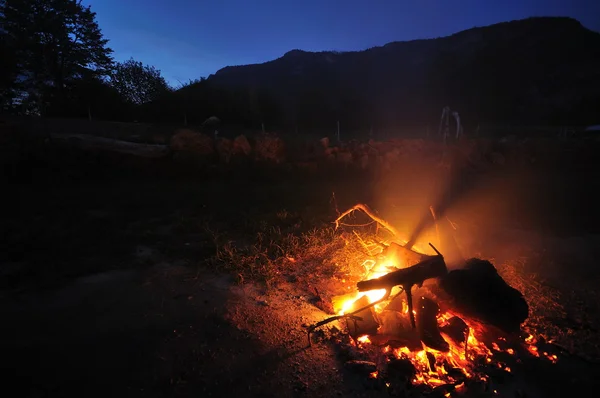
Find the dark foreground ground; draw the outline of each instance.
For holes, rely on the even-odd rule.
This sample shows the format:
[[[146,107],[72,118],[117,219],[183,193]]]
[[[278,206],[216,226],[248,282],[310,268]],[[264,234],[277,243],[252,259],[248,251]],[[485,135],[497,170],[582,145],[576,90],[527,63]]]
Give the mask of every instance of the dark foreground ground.
[[[281,259],[300,258],[306,246],[327,243],[335,236],[330,226],[337,210],[365,201],[401,228],[412,228],[433,199],[430,194],[444,184],[435,180],[437,170],[408,165],[384,176],[344,172],[320,174],[292,173],[265,169],[176,174],[155,169],[133,172],[108,165],[101,169],[36,163],[34,167],[22,167],[2,180],[5,203],[0,209],[2,249],[0,255],[1,372],[6,396],[42,397],[86,396],[386,396],[388,392],[344,368],[331,344],[320,344],[306,350],[305,326],[327,316],[313,304],[314,293],[293,277],[295,264]],[[588,339],[547,375],[534,374],[525,384],[530,396],[547,396],[548,392],[581,393],[597,386],[598,359],[596,334],[600,323],[597,294],[600,227],[597,223],[598,180],[592,170],[528,170],[490,172],[449,206],[448,216],[461,227],[469,252],[495,259],[496,264],[521,260],[519,272],[536,275],[542,286],[565,297],[564,317],[554,320],[558,328]],[[322,271],[325,259],[302,265]],[[515,396],[514,387],[506,387],[507,396]]]

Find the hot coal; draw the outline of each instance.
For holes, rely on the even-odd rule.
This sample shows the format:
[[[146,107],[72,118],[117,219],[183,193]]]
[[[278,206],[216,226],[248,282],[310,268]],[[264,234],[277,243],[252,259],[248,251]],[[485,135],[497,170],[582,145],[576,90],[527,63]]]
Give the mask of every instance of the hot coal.
[[[421,297],[419,301],[417,312],[417,328],[421,341],[428,347],[443,352],[449,352],[449,345],[442,337],[438,328],[437,319],[440,309],[437,303],[426,297]]]
[[[466,261],[464,268],[451,271],[440,279],[440,285],[443,290],[454,299],[456,309],[467,315],[495,326],[505,332],[516,332],[528,316],[529,308],[522,294],[516,289],[507,284],[497,272],[496,268],[488,261],[474,258]]]
[[[440,331],[444,333],[450,337],[455,343],[460,344],[464,343],[466,341],[469,328],[467,324],[460,317],[455,316],[447,320],[446,324],[440,327]]]

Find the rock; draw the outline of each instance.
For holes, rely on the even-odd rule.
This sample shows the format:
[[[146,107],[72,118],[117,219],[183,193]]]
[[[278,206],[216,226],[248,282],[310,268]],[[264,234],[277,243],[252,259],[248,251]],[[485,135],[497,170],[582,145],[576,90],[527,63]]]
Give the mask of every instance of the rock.
[[[233,140],[232,155],[236,156],[243,155],[248,156],[252,153],[252,148],[247,138],[243,135],[239,135]]]
[[[522,294],[504,281],[495,268],[489,261],[474,258],[466,261],[464,268],[451,271],[440,280],[440,285],[443,290],[452,297],[457,310],[465,314],[495,326],[507,333],[519,331],[521,324],[527,319],[529,310],[528,305]]]
[[[285,146],[283,140],[275,134],[265,133],[258,136],[256,140],[255,151],[255,155],[258,160],[272,161],[278,164],[285,162]]]
[[[348,369],[354,372],[364,374],[369,374],[374,372],[378,369],[375,363],[369,361],[359,360],[351,360],[346,362],[344,366]]]
[[[203,155],[210,155],[214,153],[214,147],[212,138],[204,134],[187,129],[180,129],[171,137],[170,146],[173,151],[183,151]]]

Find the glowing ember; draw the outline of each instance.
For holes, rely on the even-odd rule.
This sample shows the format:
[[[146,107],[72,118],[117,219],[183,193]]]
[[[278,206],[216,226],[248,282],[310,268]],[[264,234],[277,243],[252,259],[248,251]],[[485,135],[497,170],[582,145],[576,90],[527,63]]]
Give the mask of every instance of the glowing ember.
[[[371,342],[368,336],[366,335],[362,336],[361,336],[356,340],[360,343],[366,344],[367,343],[371,343]]]

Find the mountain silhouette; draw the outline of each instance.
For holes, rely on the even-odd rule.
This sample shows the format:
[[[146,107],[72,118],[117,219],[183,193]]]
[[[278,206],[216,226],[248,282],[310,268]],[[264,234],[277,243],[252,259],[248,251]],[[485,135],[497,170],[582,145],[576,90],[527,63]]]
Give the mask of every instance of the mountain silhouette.
[[[204,83],[213,90],[213,101],[203,105],[221,114],[223,119],[239,117],[254,125],[266,120],[272,125],[314,127],[333,126],[338,119],[345,125],[357,128],[411,126],[430,124],[435,128],[444,105],[459,112],[466,127],[481,124],[559,124],[580,125],[598,123],[597,116],[600,109],[600,33],[586,29],[577,20],[564,17],[537,17],[469,29],[441,38],[395,42],[361,51],[345,52],[309,52],[295,49],[277,59],[260,64],[225,67],[209,77]],[[188,97],[200,86],[186,87]]]

